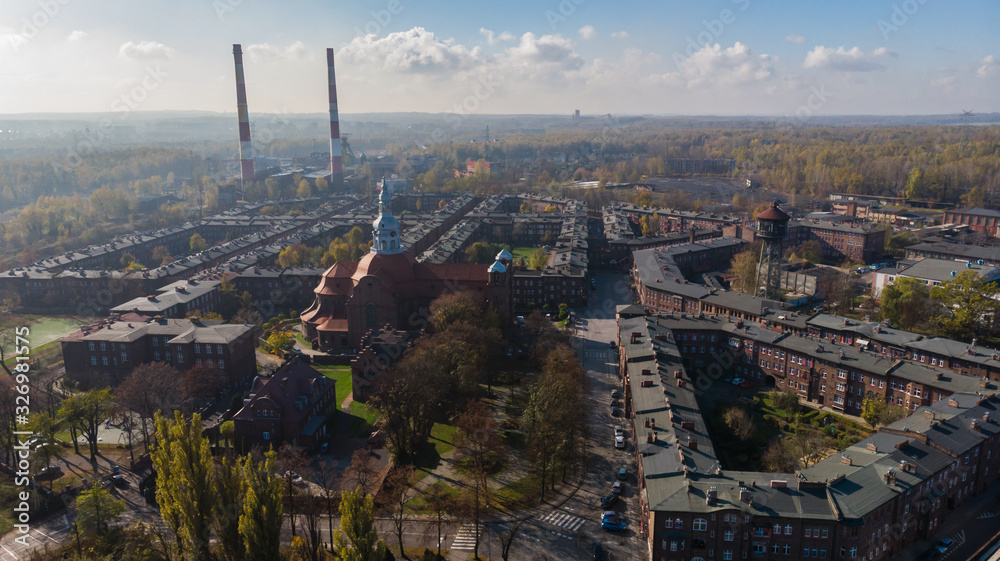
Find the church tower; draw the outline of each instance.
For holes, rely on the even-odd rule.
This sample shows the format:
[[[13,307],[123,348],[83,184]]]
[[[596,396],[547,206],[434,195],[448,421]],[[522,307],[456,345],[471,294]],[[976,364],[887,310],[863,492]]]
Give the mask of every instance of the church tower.
[[[383,187],[379,199],[379,214],[373,223],[373,244],[370,252],[381,255],[389,255],[402,253],[403,249],[400,243],[400,230],[398,220],[392,215],[391,202],[391,188],[383,179]]]

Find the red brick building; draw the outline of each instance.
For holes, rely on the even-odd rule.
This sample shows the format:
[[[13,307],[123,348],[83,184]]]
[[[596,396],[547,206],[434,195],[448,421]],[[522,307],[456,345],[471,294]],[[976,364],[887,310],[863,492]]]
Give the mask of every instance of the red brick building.
[[[326,422],[328,413],[335,407],[335,382],[303,362],[292,360],[268,378],[257,377],[243,406],[233,418],[237,446],[244,450],[257,446],[277,448],[283,443],[309,448],[315,448],[326,435]]]

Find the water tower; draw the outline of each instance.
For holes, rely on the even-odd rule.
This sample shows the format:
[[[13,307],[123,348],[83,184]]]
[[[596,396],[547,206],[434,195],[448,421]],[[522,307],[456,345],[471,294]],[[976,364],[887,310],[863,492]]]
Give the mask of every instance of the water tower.
[[[780,272],[781,246],[787,232],[787,224],[791,217],[780,209],[778,201],[774,201],[769,208],[755,217],[757,228],[757,236],[763,243],[757,274],[757,279],[756,283],[758,294],[766,298],[780,299]]]

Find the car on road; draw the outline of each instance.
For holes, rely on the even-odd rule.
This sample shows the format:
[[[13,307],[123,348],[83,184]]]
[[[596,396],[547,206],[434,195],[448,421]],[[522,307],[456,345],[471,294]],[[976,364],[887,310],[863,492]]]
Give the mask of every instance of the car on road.
[[[622,427],[619,425],[615,425],[614,428],[614,432],[616,437],[620,436],[624,437],[624,432]]]
[[[49,465],[39,471],[36,475],[36,477],[53,476],[61,474],[61,468],[57,465]]]
[[[745,389],[752,388],[754,383],[748,380],[745,380],[739,384],[739,388],[740,387]]]
[[[622,515],[616,511],[612,510],[605,510],[602,515],[602,521],[606,520],[623,521]]]
[[[624,437],[622,436],[616,436],[615,439],[615,447],[618,449],[624,449],[625,447]]]
[[[611,414],[614,418],[619,416],[619,409],[616,405],[612,405],[611,408]]]
[[[613,399],[618,399],[620,394],[619,393],[618,389],[613,389],[611,393],[612,400]]]
[[[613,349],[612,350],[616,349],[616,345],[615,341],[610,341],[609,344],[609,349]]]
[[[593,561],[604,561],[605,556],[603,548],[601,542],[595,542],[593,546]]]
[[[128,487],[128,481],[120,474],[114,474],[111,479],[114,486],[119,487]]]
[[[627,478],[627,469],[625,468],[620,468],[617,475],[617,479],[621,481],[625,481]]]
[[[738,386],[745,382],[746,382],[746,380],[742,378],[736,378],[732,379],[731,383],[734,385]]]
[[[953,539],[946,537],[939,540],[935,546],[935,548],[938,552],[943,553],[945,552],[953,545],[954,541]]]
[[[604,509],[608,509],[616,504],[618,500],[618,495],[612,493],[606,496],[601,499],[601,507]]]
[[[627,525],[624,521],[603,520],[601,525],[602,529],[610,531],[622,531],[626,529]]]
[[[621,481],[615,481],[613,484],[612,491],[614,494],[621,495],[623,489],[623,485]]]

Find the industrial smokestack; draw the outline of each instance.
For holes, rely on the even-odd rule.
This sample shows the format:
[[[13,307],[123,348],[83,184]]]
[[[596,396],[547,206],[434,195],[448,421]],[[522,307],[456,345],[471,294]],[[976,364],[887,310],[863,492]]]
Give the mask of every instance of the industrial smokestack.
[[[251,140],[250,126],[247,103],[241,44],[233,44],[233,51],[235,63],[238,117],[240,144],[241,185],[245,186],[246,182],[251,182],[255,180],[254,164]]]
[[[330,185],[331,191],[338,192],[343,189],[343,169],[338,107],[334,60],[334,49],[328,48],[327,53],[330,126],[330,168],[331,172]]]

